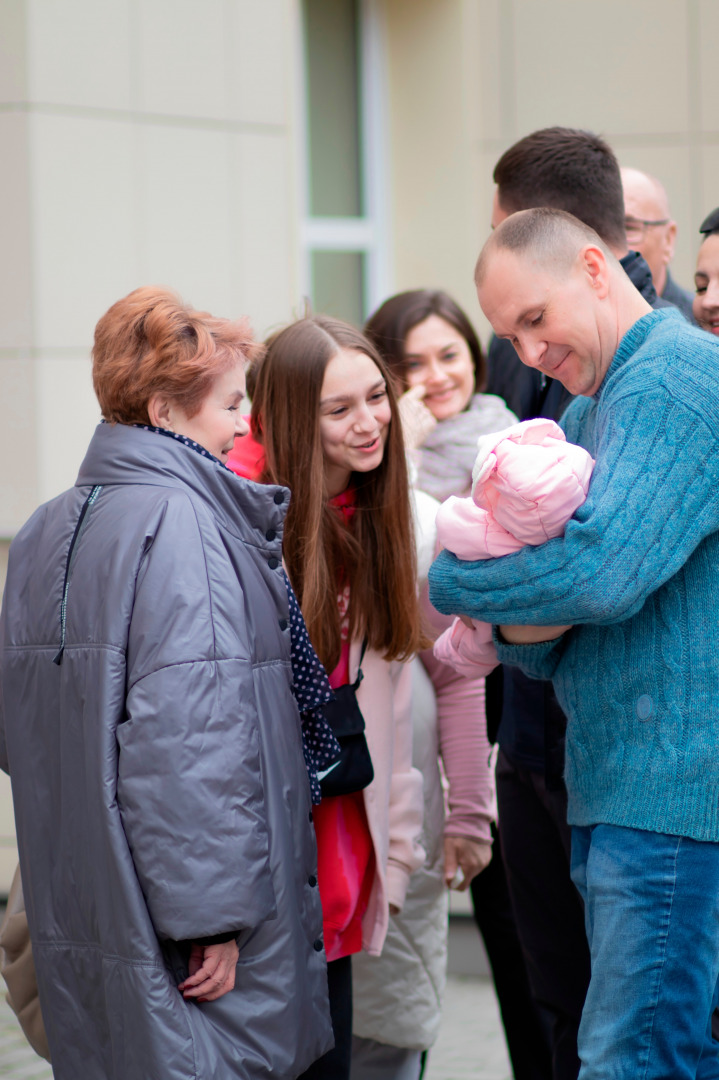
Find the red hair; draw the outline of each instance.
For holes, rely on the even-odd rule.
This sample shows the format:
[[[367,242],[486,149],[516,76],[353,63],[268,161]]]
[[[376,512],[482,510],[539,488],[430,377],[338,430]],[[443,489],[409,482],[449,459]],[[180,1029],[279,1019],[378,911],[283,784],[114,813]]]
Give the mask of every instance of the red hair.
[[[262,347],[254,342],[249,322],[245,317],[235,321],[218,318],[191,308],[172,290],[158,286],[146,286],[137,289],[113,305],[97,323],[92,354],[93,385],[104,417],[107,421],[128,424],[150,422],[147,407],[152,396],[160,392],[184,411],[189,418],[197,414],[215,379],[236,363],[252,360],[262,352]]]

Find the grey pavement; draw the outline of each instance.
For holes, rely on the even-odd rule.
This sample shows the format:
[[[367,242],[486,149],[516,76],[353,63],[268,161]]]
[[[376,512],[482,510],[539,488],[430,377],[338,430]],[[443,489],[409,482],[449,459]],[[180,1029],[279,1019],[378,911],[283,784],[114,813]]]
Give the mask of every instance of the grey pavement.
[[[486,977],[451,976],[448,983],[442,1026],[438,1040],[431,1053],[426,1076],[427,1080],[509,1080],[511,1073],[491,980]],[[7,1005],[3,992],[0,996],[0,1077],[15,1080],[52,1080],[52,1071],[48,1064],[35,1055],[24,1039],[15,1017]]]
[[[492,981],[487,974],[488,966],[478,933],[468,914],[470,908],[466,895],[452,897],[452,907],[456,917],[450,919],[449,948],[449,974],[439,1038],[430,1054],[425,1080],[511,1080],[512,1075]],[[50,1066],[36,1055],[26,1042],[15,1017],[5,1000],[4,985],[0,977],[0,1077],[15,1080],[53,1080]]]
[[[426,1080],[511,1080],[512,1075],[492,981],[488,976],[449,976],[440,1035],[430,1054]]]

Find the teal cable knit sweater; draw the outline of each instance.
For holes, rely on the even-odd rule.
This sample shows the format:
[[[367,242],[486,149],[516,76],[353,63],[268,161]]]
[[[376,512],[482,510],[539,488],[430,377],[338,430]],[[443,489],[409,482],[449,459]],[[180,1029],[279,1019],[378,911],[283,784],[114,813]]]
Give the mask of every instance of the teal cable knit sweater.
[[[561,422],[569,440],[585,447],[597,460],[587,500],[568,524],[564,537],[494,560],[466,563],[443,551],[430,569],[430,598],[441,613],[459,613],[492,623],[551,625],[572,624],[573,629],[554,642],[519,647],[497,642],[500,661],[520,666],[530,677],[551,678],[568,719],[565,769],[570,824],[605,823],[719,842],[719,340],[688,325],[678,312],[666,308],[645,315],[624,336],[597,395],[575,399]]]

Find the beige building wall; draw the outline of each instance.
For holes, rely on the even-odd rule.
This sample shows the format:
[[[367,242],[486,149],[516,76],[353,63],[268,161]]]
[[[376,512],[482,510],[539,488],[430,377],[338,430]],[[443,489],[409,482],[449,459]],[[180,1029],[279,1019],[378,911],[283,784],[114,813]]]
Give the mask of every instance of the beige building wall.
[[[665,183],[679,231],[673,275],[686,288],[692,287],[700,221],[719,203],[719,75],[714,46],[719,30],[719,5],[711,0],[540,0],[386,0],[390,92],[389,117],[393,180],[392,200],[396,287],[443,286],[457,296],[487,335],[471,282],[474,260],[489,229],[493,166],[505,148],[534,129],[557,124],[590,129],[604,135],[622,163],[650,171]]]
[[[295,117],[299,79],[299,3],[289,0],[4,0],[0,5],[0,236],[0,458],[0,564],[4,563],[9,539],[37,505],[71,485],[99,414],[90,381],[89,354],[95,322],[111,303],[142,283],[173,285],[193,305],[228,317],[250,312],[258,334],[289,318],[299,299],[298,285]],[[15,859],[8,779],[0,773],[0,894],[7,887]]]
[[[300,303],[300,183],[302,94],[300,0],[3,0],[0,4],[0,236],[0,581],[9,538],[37,505],[71,484],[99,413],[89,379],[89,352],[95,321],[113,301],[141,283],[170,283],[195,305],[229,316],[249,312],[259,333],[289,318]],[[623,163],[650,170],[665,182],[680,229],[674,277],[690,287],[701,218],[719,202],[719,69],[714,61],[719,13],[713,0],[409,0],[374,0],[385,60],[388,231],[394,289],[436,285],[453,292],[487,336],[472,287],[473,263],[489,228],[493,165],[506,146],[535,128],[556,123],[589,128],[605,135]],[[7,885],[14,858],[8,784],[0,774],[0,893]]]

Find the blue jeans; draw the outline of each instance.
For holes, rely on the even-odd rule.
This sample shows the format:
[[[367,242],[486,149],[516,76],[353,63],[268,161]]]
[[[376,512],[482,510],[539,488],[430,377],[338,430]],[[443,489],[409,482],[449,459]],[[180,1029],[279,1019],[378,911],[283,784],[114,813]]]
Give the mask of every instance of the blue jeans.
[[[584,900],[587,935],[591,954],[591,979],[579,1030],[580,1080],[712,1080],[719,1077],[719,1046],[711,1038],[711,1015],[719,995],[719,844],[609,825],[572,828],[572,878]]]

